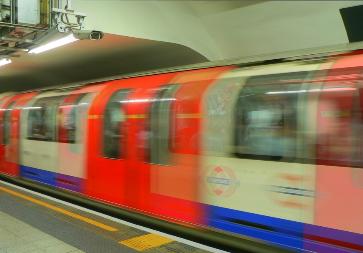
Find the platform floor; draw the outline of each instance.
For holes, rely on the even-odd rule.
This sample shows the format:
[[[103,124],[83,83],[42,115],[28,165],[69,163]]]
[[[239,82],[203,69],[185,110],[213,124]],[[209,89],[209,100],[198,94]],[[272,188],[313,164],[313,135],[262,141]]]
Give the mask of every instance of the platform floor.
[[[88,252],[107,253],[120,252],[125,253],[132,252],[165,253],[191,252],[195,253],[214,252],[224,252],[219,250],[164,234],[150,231],[139,226],[130,224],[126,222],[57,200],[0,181],[0,253],[49,253],[71,253]]]

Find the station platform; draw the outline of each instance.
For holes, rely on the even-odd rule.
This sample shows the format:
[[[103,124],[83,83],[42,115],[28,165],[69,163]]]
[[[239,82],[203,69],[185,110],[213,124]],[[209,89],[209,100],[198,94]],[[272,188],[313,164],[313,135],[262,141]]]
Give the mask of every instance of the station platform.
[[[133,252],[164,253],[171,252],[175,253],[190,252],[196,253],[211,252],[226,252],[217,249],[136,225],[99,213],[41,194],[4,182],[0,180],[0,253],[40,253],[44,252],[55,253],[103,252],[107,253],[120,252],[124,253]]]

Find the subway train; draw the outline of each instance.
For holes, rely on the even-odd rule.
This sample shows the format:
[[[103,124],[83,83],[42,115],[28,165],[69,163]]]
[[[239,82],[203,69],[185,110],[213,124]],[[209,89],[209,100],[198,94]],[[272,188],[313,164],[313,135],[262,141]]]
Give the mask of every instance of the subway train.
[[[348,51],[304,57],[289,58],[253,64],[231,64],[140,75],[76,86],[69,86],[18,93],[3,93],[0,102],[0,173],[79,193],[88,198],[176,222],[217,230],[232,236],[247,236],[298,251],[325,252],[358,252],[363,250],[363,50]]]

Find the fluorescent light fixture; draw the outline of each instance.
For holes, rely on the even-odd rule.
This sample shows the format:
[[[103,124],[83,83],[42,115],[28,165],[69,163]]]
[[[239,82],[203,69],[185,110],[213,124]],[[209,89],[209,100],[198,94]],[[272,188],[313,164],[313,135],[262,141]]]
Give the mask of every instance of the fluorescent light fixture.
[[[331,92],[348,91],[352,91],[356,90],[356,88],[344,87],[335,87],[331,88],[316,89],[306,90],[301,90],[283,91],[275,91],[264,93],[269,95],[274,94],[284,94],[299,93],[316,92]]]
[[[5,59],[0,59],[0,66],[3,66],[11,63],[12,62],[11,59],[7,59],[3,58]]]
[[[273,91],[265,93],[267,94],[283,94],[298,93],[303,93],[308,91],[306,90],[293,90],[291,91]]]
[[[28,52],[31,54],[37,54],[53,49],[70,43],[74,42],[78,40],[79,39],[75,38],[73,34],[70,34],[65,37],[62,38],[48,43],[32,49]]]

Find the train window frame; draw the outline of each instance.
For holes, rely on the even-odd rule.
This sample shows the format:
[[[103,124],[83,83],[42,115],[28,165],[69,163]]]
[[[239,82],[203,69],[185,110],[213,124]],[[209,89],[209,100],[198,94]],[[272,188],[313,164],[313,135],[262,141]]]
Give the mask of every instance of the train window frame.
[[[233,152],[231,156],[242,159],[274,161],[289,162],[306,162],[310,159],[298,157],[297,152],[298,147],[297,134],[299,130],[298,119],[298,104],[300,93],[298,92],[302,89],[302,85],[310,73],[305,72],[284,73],[272,74],[260,76],[253,76],[246,79],[246,83],[241,88],[235,105],[234,112],[235,118],[233,126]],[[280,118],[274,125],[270,125],[270,147],[272,143],[280,145],[284,149],[275,151],[270,150],[270,153],[263,149],[268,147],[267,137],[260,138],[261,143],[258,145],[256,140],[251,142],[250,145],[242,145],[244,140],[248,139],[248,135],[241,132],[247,132],[248,126],[246,112],[259,112],[262,114],[267,108],[270,112],[274,109],[280,113]],[[264,97],[267,99],[275,99],[276,103],[272,103],[267,107],[263,108],[259,102],[263,101]],[[272,96],[285,96],[285,101],[279,101]],[[287,106],[283,103],[289,104],[290,118],[286,116],[286,110]],[[260,151],[248,151],[253,149],[251,143],[254,143],[255,149]],[[288,127],[291,135],[285,134]],[[287,149],[288,144],[292,150]],[[253,114],[248,116],[253,119]],[[279,105],[275,108],[271,105]],[[256,113],[255,118],[259,118]],[[241,148],[246,150],[241,152]],[[265,124],[262,121],[261,125]],[[262,125],[260,131],[262,131]],[[274,137],[276,135],[279,137]]]
[[[80,93],[76,94],[72,94],[70,95],[75,97],[77,98],[73,101],[60,104],[58,108],[59,119],[58,120],[58,142],[62,143],[75,144],[76,144],[76,134],[78,126],[77,124],[78,116],[78,111],[80,104],[80,103],[85,96],[89,94],[90,93]],[[69,112],[67,112],[67,118],[65,118],[66,116],[64,113],[65,107],[71,107],[71,108]],[[69,131],[74,132],[70,135]],[[71,125],[71,127],[68,126]],[[72,138],[69,137],[72,136]]]
[[[28,112],[27,119],[27,140],[39,141],[58,142],[58,115],[59,107],[65,97],[65,96],[61,95],[61,96],[42,97],[36,100],[33,105],[27,108]],[[38,116],[35,116],[37,111],[39,116],[39,109],[42,110],[40,116],[38,120],[38,124],[42,130],[38,130],[34,125],[35,120],[34,119]],[[40,131],[44,131],[44,133],[35,133],[35,130]],[[42,109],[45,108],[45,110]]]
[[[3,131],[2,132],[3,134],[2,139],[2,143],[3,145],[7,145],[10,143],[11,129],[11,120],[12,122],[11,114],[13,110],[16,103],[15,100],[8,104],[8,106],[4,109],[3,116],[3,123],[2,127]],[[8,119],[7,121],[7,117],[9,117]]]
[[[173,110],[172,110],[175,100],[175,94],[181,86],[178,84],[168,84],[163,86],[162,86],[157,90],[150,106],[149,115],[148,133],[149,138],[148,141],[149,151],[148,162],[151,164],[163,165],[166,166],[171,165],[171,147],[175,126],[173,123]]]
[[[125,111],[125,105],[128,101],[128,97],[132,90],[128,88],[124,88],[116,91],[112,93],[108,100],[106,104],[103,112],[102,139],[102,157],[109,159],[125,159],[125,152],[124,148],[126,136],[126,133],[124,125],[127,120],[127,115]],[[115,116],[110,114],[109,111],[112,105],[113,107],[116,103],[116,107],[112,108],[112,110],[116,109],[120,113],[118,123],[112,123],[113,125],[116,124],[116,127],[109,124],[108,119],[113,120],[115,119]],[[114,133],[116,129],[118,132]],[[123,121],[121,117],[124,117]],[[119,105],[117,108],[117,103]]]

